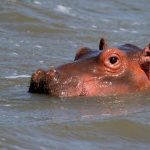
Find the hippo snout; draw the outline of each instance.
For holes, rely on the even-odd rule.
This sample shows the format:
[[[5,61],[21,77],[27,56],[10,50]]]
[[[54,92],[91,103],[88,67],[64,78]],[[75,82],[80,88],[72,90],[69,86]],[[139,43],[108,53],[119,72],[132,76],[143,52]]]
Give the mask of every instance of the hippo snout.
[[[49,85],[51,85],[55,83],[56,81],[57,83],[58,74],[55,69],[52,69],[48,71],[47,72],[41,69],[37,70],[33,75],[32,74],[31,81],[29,89],[29,92],[34,93],[46,93],[48,94],[49,92],[48,87],[49,89]]]
[[[46,71],[39,69],[32,75],[30,83],[29,92],[32,93],[43,93],[48,94],[52,96],[62,96],[79,95],[83,95],[82,88],[82,84],[81,80],[79,76],[71,76],[64,72],[63,72],[53,69]]]
[[[45,74],[46,74],[44,70],[38,69],[40,70],[38,70],[32,75],[30,83],[29,92],[34,93],[43,93],[44,91],[43,87],[45,83]]]

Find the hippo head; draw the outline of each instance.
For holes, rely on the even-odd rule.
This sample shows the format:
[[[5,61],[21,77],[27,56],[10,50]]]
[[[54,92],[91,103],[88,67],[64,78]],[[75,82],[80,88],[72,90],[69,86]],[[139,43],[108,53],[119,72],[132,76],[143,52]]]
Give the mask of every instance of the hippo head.
[[[70,63],[65,64],[50,70],[46,71],[39,69],[32,75],[29,90],[29,92],[34,93],[43,93],[48,94],[52,96],[60,96],[64,97],[75,96],[96,96],[115,95],[143,90],[149,88],[150,88],[150,83],[149,79],[150,75],[150,44],[143,49],[140,48],[131,44],[126,44],[118,47],[112,48],[108,47],[108,45],[104,39],[100,39],[99,50],[92,50],[86,47],[79,49],[76,54],[74,61]]]

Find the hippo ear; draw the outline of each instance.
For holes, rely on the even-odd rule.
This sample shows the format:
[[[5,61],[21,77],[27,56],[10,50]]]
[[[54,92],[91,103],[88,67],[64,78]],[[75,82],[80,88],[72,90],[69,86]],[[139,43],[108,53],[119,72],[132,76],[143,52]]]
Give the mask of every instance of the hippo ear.
[[[87,47],[83,47],[79,49],[76,54],[74,61],[82,58],[86,55],[91,52],[91,49]]]
[[[103,38],[101,38],[99,44],[99,50],[103,50],[108,48],[108,46],[106,40]]]

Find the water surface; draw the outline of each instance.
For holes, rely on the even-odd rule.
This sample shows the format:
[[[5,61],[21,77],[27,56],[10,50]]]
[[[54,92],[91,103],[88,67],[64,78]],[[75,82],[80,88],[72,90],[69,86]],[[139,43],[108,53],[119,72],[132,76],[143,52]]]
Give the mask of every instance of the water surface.
[[[81,0],[72,1],[66,0],[13,0],[0,0],[0,70],[1,68],[0,78],[0,149],[5,150],[9,149],[16,150],[21,150],[30,149],[35,150],[39,149],[44,150],[55,149],[74,150],[78,149],[83,150],[98,150],[102,149],[111,150],[124,150],[128,149],[133,150],[149,149],[150,145],[150,96],[149,92],[131,94],[123,96],[98,97],[88,98],[78,97],[80,98],[60,98],[50,97],[45,95],[31,94],[27,93],[31,74],[37,69],[42,68],[46,69],[73,60],[76,50],[83,45],[97,50],[100,37],[106,38],[112,46],[125,43],[130,43],[135,44],[140,47],[143,47],[149,43],[150,29],[150,18],[149,11],[150,5],[148,0],[143,0],[139,1],[135,0],[126,1],[114,0],[97,1]]]

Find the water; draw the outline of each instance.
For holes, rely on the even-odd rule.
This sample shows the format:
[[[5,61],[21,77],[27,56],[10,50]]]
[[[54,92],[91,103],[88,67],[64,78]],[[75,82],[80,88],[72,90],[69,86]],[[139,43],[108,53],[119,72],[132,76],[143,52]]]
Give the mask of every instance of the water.
[[[110,45],[116,45],[128,42],[143,47],[149,43],[150,29],[149,0],[143,0],[139,1],[135,0],[126,1],[114,0],[96,1],[78,0],[74,1],[64,0],[4,0],[0,0],[0,70],[1,68],[0,78],[0,149],[5,150],[23,150],[27,149],[38,150],[36,149],[45,150],[53,149],[76,150],[76,149],[83,150],[99,150],[103,149],[110,150],[124,150],[128,149],[133,150],[149,149],[150,145],[150,95],[148,92],[115,97],[77,98],[55,98],[44,95],[32,94],[27,93],[31,74],[38,68],[48,68],[71,61],[74,57],[76,50],[82,46],[87,46],[91,48],[97,49],[100,37],[105,37],[108,41]]]

